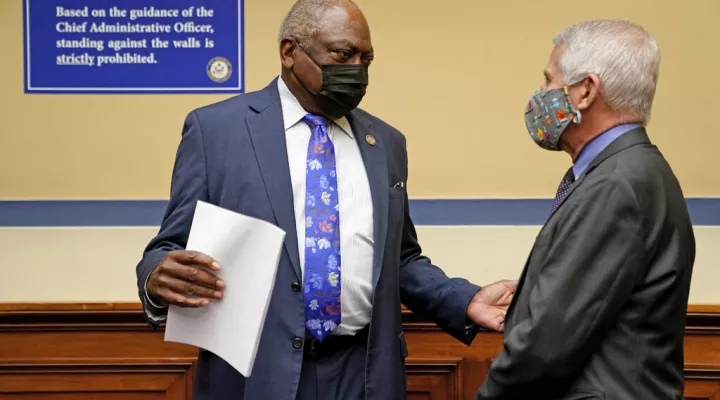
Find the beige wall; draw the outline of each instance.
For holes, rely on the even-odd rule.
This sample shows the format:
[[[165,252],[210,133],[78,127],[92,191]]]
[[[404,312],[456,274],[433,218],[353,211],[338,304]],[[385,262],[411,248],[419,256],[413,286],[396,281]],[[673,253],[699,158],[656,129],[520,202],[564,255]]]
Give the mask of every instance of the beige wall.
[[[606,17],[628,18],[646,26],[660,41],[663,60],[650,134],[674,167],[687,196],[720,196],[720,158],[715,156],[720,145],[714,114],[719,109],[720,77],[720,32],[716,27],[720,0],[609,0],[562,5],[526,0],[483,1],[471,0],[358,0],[370,22],[376,52],[369,93],[362,106],[399,128],[408,136],[411,166],[410,195],[417,198],[499,197],[552,197],[558,180],[571,161],[566,156],[539,150],[527,137],[522,113],[525,100],[540,83],[554,33],[566,25],[584,19]],[[167,198],[170,172],[184,117],[191,109],[227,97],[211,95],[23,95],[22,0],[1,0],[0,9],[0,105],[3,127],[0,137],[0,199],[136,199]],[[109,301],[134,299],[133,267],[153,229],[4,229],[0,229],[0,264],[13,278],[0,280],[0,301]],[[519,273],[536,228],[421,228],[422,242],[432,257],[435,253],[450,274],[466,276],[480,283]],[[276,31],[292,0],[245,0],[246,83],[249,91],[263,88],[279,71]],[[720,303],[720,292],[708,283],[720,281],[718,268],[720,228],[703,228],[698,234],[699,253],[692,301]]]
[[[147,241],[157,232],[156,228],[17,228],[13,229],[0,229],[0,242],[4,246],[0,256],[3,272],[0,282],[0,302],[133,302],[138,300],[134,268]],[[463,227],[418,227],[418,234],[425,253],[449,275],[465,277],[474,283],[485,284],[507,278],[517,279],[540,227],[491,227],[467,226]],[[700,227],[696,229],[698,252],[689,301],[694,304],[720,304],[720,297],[717,287],[719,278],[716,261],[720,255],[716,245],[720,242],[720,228]]]
[[[553,34],[564,26],[582,19],[604,17],[626,17],[645,25],[660,41],[663,59],[651,134],[672,164],[689,196],[720,196],[720,167],[720,159],[715,157],[720,141],[712,116],[717,111],[720,88],[720,31],[716,29],[720,8],[718,0],[607,0],[564,7],[530,0],[479,1],[465,0],[359,0],[370,22],[376,50],[369,93],[363,106],[402,130],[408,136],[412,173],[409,192],[416,197],[550,197],[570,160],[562,155],[539,151],[528,138],[523,124],[523,107],[528,96],[541,83],[542,69],[549,53]],[[21,0],[0,1],[0,26],[3,59],[0,65],[0,107],[3,111],[3,130],[0,151],[0,199],[48,198],[167,198],[172,160],[185,114],[194,108],[224,97],[203,95],[23,95]],[[246,78],[248,90],[263,88],[279,71],[276,30],[292,0],[246,0]],[[445,178],[451,173],[462,178],[463,185]]]

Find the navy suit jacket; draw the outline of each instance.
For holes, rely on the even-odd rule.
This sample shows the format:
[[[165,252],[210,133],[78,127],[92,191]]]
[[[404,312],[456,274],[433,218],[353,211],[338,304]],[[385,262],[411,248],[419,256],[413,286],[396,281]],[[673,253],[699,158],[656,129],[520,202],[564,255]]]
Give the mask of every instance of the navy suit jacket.
[[[194,399],[261,399],[294,400],[300,377],[303,351],[292,346],[293,338],[305,338],[304,294],[292,290],[292,283],[302,280],[282,111],[276,79],[266,89],[237,96],[190,112],[185,121],[173,171],[170,200],[158,235],[149,243],[137,268],[139,295],[146,309],[153,307],[145,301],[144,283],[147,277],[169,251],[183,249],[187,241],[196,203],[200,200],[275,224],[287,232],[271,300],[252,374],[247,380],[216,355],[204,350],[200,351],[194,388]],[[416,313],[432,320],[457,339],[469,345],[478,329],[467,327],[466,310],[472,297],[480,288],[462,279],[448,277],[422,254],[408,210],[406,187],[393,187],[395,183],[406,181],[408,173],[405,137],[394,128],[358,108],[348,115],[368,173],[374,210],[373,308],[368,345],[365,376],[356,377],[365,380],[367,399],[405,399],[405,359],[407,352],[401,324],[401,302]],[[370,134],[377,140],[374,146],[364,139]]]

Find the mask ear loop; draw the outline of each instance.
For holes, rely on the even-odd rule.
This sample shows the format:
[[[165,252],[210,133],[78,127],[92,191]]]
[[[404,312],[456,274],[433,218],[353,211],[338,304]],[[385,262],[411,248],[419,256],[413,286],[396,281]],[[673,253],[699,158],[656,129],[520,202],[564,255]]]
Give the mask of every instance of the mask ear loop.
[[[306,49],[302,43],[294,37],[291,37],[295,42],[298,47],[316,66],[316,67],[322,71],[322,66],[315,59]]]
[[[581,81],[578,81],[570,85],[566,85],[563,87],[563,91],[565,96],[565,99],[567,103],[572,111],[572,115],[573,115],[572,121],[577,124],[580,124],[582,119],[582,115],[580,111],[580,110],[575,109],[575,108],[572,104],[569,94],[568,87],[577,83]]]
[[[296,45],[300,50],[316,67],[320,69],[322,75],[322,68],[320,68],[318,63],[314,59],[305,49],[303,45],[295,37],[291,37],[295,42]],[[291,71],[295,78],[304,90],[314,97],[316,97],[318,94],[310,90],[305,84],[297,75],[294,71],[294,63]]]

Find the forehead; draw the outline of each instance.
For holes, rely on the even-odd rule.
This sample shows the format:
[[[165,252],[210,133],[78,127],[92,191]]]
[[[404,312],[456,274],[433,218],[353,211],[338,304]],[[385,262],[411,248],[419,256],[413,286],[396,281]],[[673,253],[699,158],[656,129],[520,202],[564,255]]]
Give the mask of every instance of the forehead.
[[[560,58],[567,50],[567,45],[564,44],[559,46],[555,46],[550,54],[550,59],[548,59],[547,67],[552,69],[556,71],[559,70],[558,63],[560,62]]]
[[[371,51],[372,49],[369,27],[365,18],[359,9],[348,9],[341,7],[331,7],[324,12],[323,17],[324,22],[314,37],[319,43],[327,45],[336,44],[343,44],[354,47],[362,51]]]
[[[557,76],[562,75],[558,65],[560,57],[564,54],[567,49],[567,45],[562,45],[560,46],[556,46],[551,53],[549,59],[545,68],[545,74],[552,76]]]

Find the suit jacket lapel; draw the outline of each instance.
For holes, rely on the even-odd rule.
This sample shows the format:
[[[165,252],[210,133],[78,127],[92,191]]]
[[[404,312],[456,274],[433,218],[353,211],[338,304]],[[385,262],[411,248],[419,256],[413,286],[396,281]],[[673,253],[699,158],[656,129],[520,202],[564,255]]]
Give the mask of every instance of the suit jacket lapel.
[[[277,89],[277,80],[273,80],[271,84],[263,90],[263,96],[258,96],[251,106],[257,113],[246,118],[246,122],[271,206],[278,225],[286,234],[284,245],[298,278],[302,276],[300,266],[292,189],[287,152],[281,103]]]
[[[389,191],[389,185],[386,150],[379,136],[374,134],[371,125],[371,121],[358,111],[353,111],[347,116],[355,135],[364,163],[370,186],[373,206],[374,232],[373,282],[373,288],[375,287],[380,275],[387,234]],[[374,138],[374,146],[369,143],[369,137]]]
[[[638,128],[627,132],[615,140],[596,157],[577,179],[566,196],[561,202],[553,215],[548,220],[543,227],[538,237],[540,237],[549,224],[550,221],[572,194],[583,182],[585,178],[591,171],[608,158],[621,151],[638,144],[649,144],[650,141],[644,128]],[[523,288],[524,281],[528,271],[530,259],[535,248],[535,244],[527,259],[519,280],[518,288],[512,300],[506,315],[510,315],[515,306],[515,300],[519,297],[519,293]]]
[[[644,128],[637,128],[623,134],[611,143],[602,151],[592,161],[574,183],[567,194],[558,206],[554,214],[547,220],[549,221],[557,212],[572,194],[582,183],[585,177],[596,167],[611,156],[621,151],[638,144],[649,144],[650,141]]]

